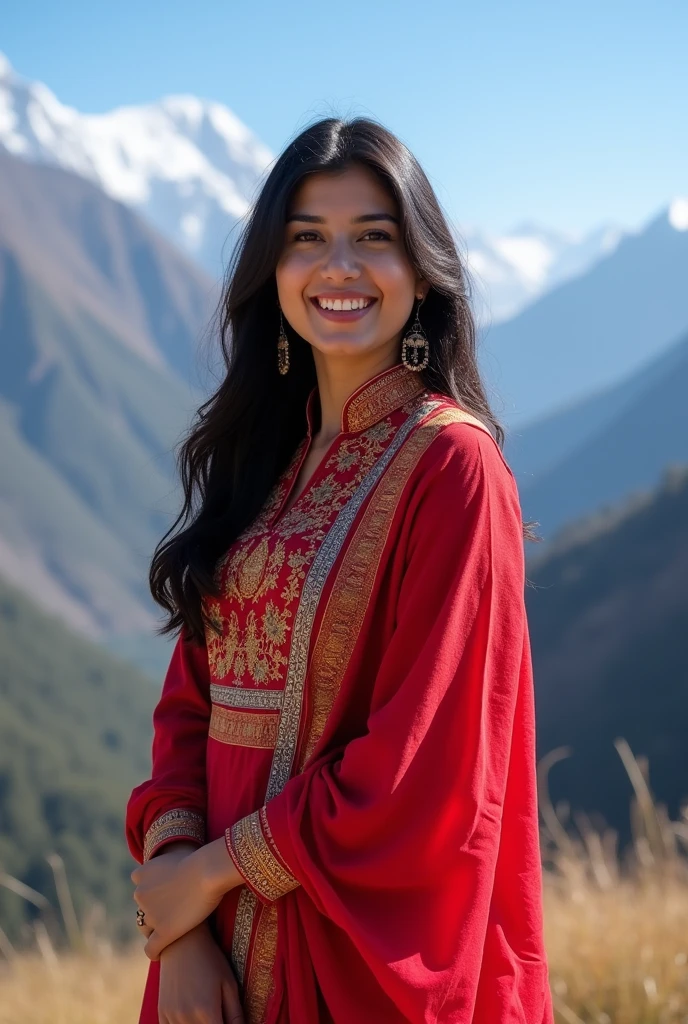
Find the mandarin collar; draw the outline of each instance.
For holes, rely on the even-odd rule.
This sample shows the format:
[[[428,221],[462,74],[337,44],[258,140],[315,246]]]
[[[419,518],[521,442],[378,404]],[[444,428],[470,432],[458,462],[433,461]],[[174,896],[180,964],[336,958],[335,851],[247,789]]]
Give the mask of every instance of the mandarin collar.
[[[426,389],[418,374],[409,370],[401,364],[397,364],[371,378],[358,388],[345,402],[342,410],[341,425],[341,433],[358,432],[369,428],[395,411],[411,399]],[[312,436],[314,425],[315,412],[318,400],[318,390],[316,386],[310,393],[307,404],[308,437]]]

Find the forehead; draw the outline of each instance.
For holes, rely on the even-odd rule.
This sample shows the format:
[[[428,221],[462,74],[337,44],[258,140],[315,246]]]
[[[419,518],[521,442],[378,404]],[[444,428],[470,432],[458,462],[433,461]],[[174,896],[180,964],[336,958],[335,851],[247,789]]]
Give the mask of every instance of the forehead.
[[[289,214],[296,211],[325,216],[329,213],[333,216],[339,213],[384,212],[398,214],[397,204],[375,173],[365,167],[358,165],[339,172],[317,172],[306,175],[293,194],[289,207]]]

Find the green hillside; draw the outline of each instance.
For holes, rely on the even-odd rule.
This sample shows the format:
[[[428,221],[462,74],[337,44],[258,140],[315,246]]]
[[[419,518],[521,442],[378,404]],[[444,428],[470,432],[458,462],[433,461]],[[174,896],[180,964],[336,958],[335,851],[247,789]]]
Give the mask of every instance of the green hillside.
[[[627,833],[630,782],[612,743],[617,736],[625,737],[635,754],[647,758],[652,789],[675,817],[688,796],[688,467],[678,466],[665,472],[661,485],[653,492],[636,495],[627,502],[568,527],[528,569],[527,602],[535,671],[539,755],[563,745],[571,748],[571,756],[554,767],[550,779],[553,796],[570,802],[572,807],[598,813],[623,833]]]
[[[0,581],[0,867],[55,901],[53,876],[45,857],[56,850],[64,859],[77,908],[83,910],[94,897],[105,904],[112,923],[128,930],[132,911],[130,873],[132,864],[123,835],[124,806],[132,787],[148,775],[150,759],[151,713],[160,687],[99,647],[69,632],[58,620],[48,617],[15,588]],[[0,888],[0,926],[13,937],[19,934],[30,907],[15,894]]]

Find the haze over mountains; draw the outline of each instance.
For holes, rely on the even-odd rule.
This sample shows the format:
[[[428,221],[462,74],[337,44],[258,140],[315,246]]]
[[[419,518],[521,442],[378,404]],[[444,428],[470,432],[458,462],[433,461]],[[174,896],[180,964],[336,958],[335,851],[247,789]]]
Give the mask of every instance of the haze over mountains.
[[[165,236],[195,260],[216,280],[221,274],[236,236],[235,225],[246,211],[263,174],[274,156],[226,106],[190,95],[168,96],[153,104],[118,108],[105,114],[87,115],[62,104],[44,83],[30,82],[13,70],[7,58],[0,54],[0,147],[26,160],[60,166],[94,182],[107,194],[139,211]],[[482,319],[497,324],[555,285],[580,272],[616,246],[625,233],[616,225],[605,225],[587,235],[579,236],[526,224],[501,236],[492,236],[473,226],[458,227],[470,267],[478,274],[476,308]]]

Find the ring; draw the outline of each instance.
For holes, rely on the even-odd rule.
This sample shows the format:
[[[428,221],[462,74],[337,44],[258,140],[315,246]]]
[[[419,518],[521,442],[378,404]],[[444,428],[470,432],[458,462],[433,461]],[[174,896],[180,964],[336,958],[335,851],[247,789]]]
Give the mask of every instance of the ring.
[[[136,913],[137,925],[142,928],[145,924],[145,912],[139,908]]]

